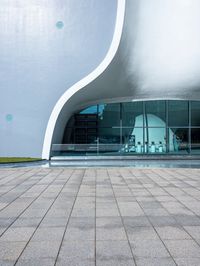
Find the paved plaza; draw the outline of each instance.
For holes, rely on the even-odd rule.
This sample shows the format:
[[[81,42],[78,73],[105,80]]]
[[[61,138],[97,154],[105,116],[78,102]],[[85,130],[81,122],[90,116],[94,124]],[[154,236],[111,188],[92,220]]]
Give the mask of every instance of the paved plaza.
[[[200,169],[191,169],[105,168],[30,168],[6,169],[0,168],[0,265],[7,265],[49,266],[53,265],[64,266],[130,266],[136,265],[141,266],[170,266],[177,265],[200,266]]]

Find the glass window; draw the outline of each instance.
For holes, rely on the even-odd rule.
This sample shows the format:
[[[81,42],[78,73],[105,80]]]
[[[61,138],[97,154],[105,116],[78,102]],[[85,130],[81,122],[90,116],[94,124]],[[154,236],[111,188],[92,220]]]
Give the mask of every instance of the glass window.
[[[108,155],[112,155],[114,154],[119,155],[121,151],[120,136],[120,128],[99,128],[98,135],[98,147],[99,153]]]
[[[130,102],[120,103],[102,104],[90,106],[73,114],[67,123],[63,135],[62,144],[66,144],[66,149],[62,150],[64,146],[55,146],[52,152],[65,154],[66,152],[72,154],[78,153],[82,154],[87,153],[97,154],[101,153],[106,155],[135,154],[151,154],[155,153],[159,154],[164,153],[185,155],[189,153],[196,154],[200,154],[200,101],[182,101],[174,100],[162,101]],[[189,127],[189,106],[191,106],[191,127]],[[168,124],[166,124],[166,117],[168,117]],[[166,112],[168,109],[168,115]]]
[[[169,152],[172,153],[184,154],[189,152],[189,148],[188,137],[189,129],[187,128],[173,128],[169,129]]]
[[[191,131],[191,149],[192,153],[200,154],[200,128],[192,128]]]
[[[114,104],[109,104],[99,105],[98,122],[98,126],[101,127],[108,127],[119,126],[120,124],[120,104],[118,103],[112,103]]]
[[[98,131],[99,143],[110,144],[116,143],[120,143],[120,128],[99,128]]]
[[[156,128],[150,127],[144,129],[145,137],[145,150],[144,148],[145,153],[165,153],[166,151],[166,129],[165,127],[161,128]]]
[[[186,101],[169,101],[168,106],[169,111],[168,116],[169,126],[171,127],[188,126],[189,124],[188,107],[188,102]]]
[[[143,128],[138,128],[134,127],[136,128],[122,128],[122,147],[121,152],[124,153],[139,153],[137,154],[143,153]]]
[[[97,114],[97,105],[93,106],[91,106],[81,111],[80,114]]]
[[[166,120],[165,101],[147,101],[149,102],[145,102],[145,116],[144,123],[145,121],[145,126],[152,127],[165,127],[166,125]]]
[[[200,102],[194,101],[192,101],[191,104],[191,125],[194,126],[200,126]]]
[[[63,138],[63,142],[62,143],[64,144],[75,143],[75,137],[74,139],[75,133],[74,127],[72,128],[73,127],[69,128],[71,127],[67,127],[66,126],[65,131]]]
[[[122,123],[123,127],[143,127],[143,102],[129,102],[125,103],[122,103]]]

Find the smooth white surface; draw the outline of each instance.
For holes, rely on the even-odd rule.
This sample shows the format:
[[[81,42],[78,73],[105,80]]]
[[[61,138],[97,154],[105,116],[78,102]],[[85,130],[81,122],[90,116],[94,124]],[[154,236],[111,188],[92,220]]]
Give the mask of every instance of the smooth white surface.
[[[66,91],[61,97],[56,104],[52,112],[49,120],[48,123],[45,135],[42,154],[42,158],[45,159],[49,159],[52,140],[56,122],[60,113],[61,113],[62,109],[69,99],[77,92],[86,86],[94,80],[100,75],[103,73],[103,72],[108,66],[114,57],[118,49],[121,37],[123,25],[125,10],[125,0],[118,0],[118,6],[117,11],[116,24],[112,42],[108,52],[106,56],[102,62],[94,71],[67,90]]]
[[[0,157],[41,157],[45,133],[50,115],[56,103],[66,90],[93,71],[102,61],[106,55],[112,41],[115,27],[117,8],[117,0],[1,0],[0,3],[0,74],[0,88],[1,92],[0,103]],[[55,24],[59,21],[63,21],[64,25],[63,29],[58,29]],[[8,122],[6,118],[8,114],[12,114],[13,120]]]
[[[97,69],[85,78],[73,86],[61,97],[53,111],[47,128],[43,150],[43,158],[49,158],[51,143],[57,144],[62,143],[62,138],[65,128],[66,123],[72,114],[88,106],[98,103],[121,102],[126,101],[171,99],[182,100],[200,100],[200,29],[199,31],[200,19],[199,13],[200,7],[200,0],[194,0],[186,1],[178,0],[123,0],[118,1],[117,21],[113,40],[109,52],[104,60]]]

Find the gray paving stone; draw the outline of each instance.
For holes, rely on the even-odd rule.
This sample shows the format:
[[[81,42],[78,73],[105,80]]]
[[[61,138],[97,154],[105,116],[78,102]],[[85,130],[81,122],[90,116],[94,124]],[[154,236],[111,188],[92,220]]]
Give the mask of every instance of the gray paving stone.
[[[127,230],[128,237],[130,241],[137,240],[154,240],[159,238],[156,232],[152,227],[148,226],[149,227],[140,226],[138,227],[128,227]]]
[[[0,218],[0,227],[8,227],[10,224],[14,222],[14,220],[18,217],[14,217],[10,218]]]
[[[67,266],[65,265],[70,266],[95,266],[95,264],[94,260],[81,258],[66,258],[68,259],[63,258],[59,258],[57,261],[56,266]]]
[[[17,259],[24,248],[26,244],[26,242],[10,242],[0,241],[0,260],[4,260],[13,261],[17,260]]]
[[[178,266],[199,266],[200,264],[200,258],[175,258],[175,260]]]
[[[169,195],[164,195],[166,196],[155,196],[155,199],[159,202],[170,202],[175,201],[177,200],[173,197]]]
[[[6,260],[1,260],[0,258],[0,265],[3,266],[14,266],[15,262],[16,261]]]
[[[96,251],[97,265],[120,265],[118,266],[127,265],[135,265],[134,262],[129,245],[128,245],[127,241],[97,241],[96,244]]]
[[[182,228],[184,227],[172,226],[165,226],[161,227],[156,227],[156,230],[161,238],[163,239],[176,240],[187,239],[191,239],[190,235]]]
[[[194,215],[191,211],[184,207],[180,207],[178,208],[169,208],[167,209],[169,213],[175,215],[179,215],[184,216],[182,215],[188,216],[192,216]]]
[[[58,265],[74,265],[71,263],[75,263],[78,262],[78,266],[80,262],[83,261],[83,266],[85,262],[90,262],[89,265],[90,265],[92,261],[94,264],[95,254],[94,245],[94,241],[83,241],[77,240],[79,241],[64,241],[61,247],[60,253],[58,259]]]
[[[200,258],[200,247],[192,240],[164,240],[165,244],[172,255],[174,257],[185,258]]]
[[[50,231],[49,228],[39,227],[34,234],[31,241],[61,241],[64,233],[65,228],[63,227],[52,227]]]
[[[57,217],[59,218],[49,217],[47,216],[43,219],[45,220],[42,220],[40,227],[65,227],[68,221],[68,216],[67,218],[65,217]]]
[[[32,218],[39,218],[44,216],[47,210],[46,208],[42,209],[44,208],[38,209],[40,208],[32,209],[31,207],[29,208],[20,216],[25,218],[27,217],[31,219]]]
[[[97,205],[99,203],[110,203],[115,204],[116,201],[114,197],[100,197],[96,196],[96,201]],[[118,200],[119,202],[122,198],[118,198]],[[123,197],[123,201],[124,200],[127,198],[125,197]],[[128,199],[130,199],[129,197]]]
[[[42,218],[41,217],[35,218],[30,218],[32,219],[25,217],[20,217],[18,218],[17,218],[15,222],[12,225],[12,227],[17,227],[21,228],[26,227],[37,227]]]
[[[8,205],[5,203],[1,203],[0,201],[0,210],[1,210],[6,206]]]
[[[21,257],[20,256],[20,260],[32,260],[35,258],[40,258],[44,259],[49,258],[53,259],[56,258],[59,249],[60,243],[60,241],[30,241],[26,247]]]
[[[135,264],[133,260],[128,258],[125,258],[121,257],[121,261],[118,257],[115,260],[114,258],[112,259],[108,258],[100,259],[97,258],[97,262],[96,265],[99,266],[134,266]]]
[[[142,209],[137,202],[119,202],[118,204],[119,206],[120,212],[122,216],[143,216],[144,214],[144,213]]]
[[[115,217],[113,216],[117,217],[121,215],[120,214],[117,208],[118,207],[112,208],[109,207],[105,208],[99,208],[97,205],[96,212],[96,216],[99,217]]]
[[[143,216],[139,216],[131,217],[125,216],[127,217],[122,217],[126,228],[138,227],[141,226],[151,226],[151,225],[148,219],[146,218],[148,217]]]
[[[162,240],[143,240],[139,239],[141,240],[130,241],[131,245],[133,252],[133,253],[137,258],[141,257],[152,258],[163,258],[170,257],[170,255],[165,247],[161,241]]]
[[[139,203],[142,202],[153,202],[151,201],[155,199],[151,197],[153,196],[136,196],[135,198]]]
[[[121,228],[123,226],[122,222],[121,217],[96,217],[96,227],[98,227],[108,229]]]
[[[48,217],[69,217],[71,210],[72,205],[71,203],[67,205],[66,203],[65,209],[63,208],[58,208],[60,207],[55,208],[55,207],[50,209],[48,212]]]
[[[134,198],[132,194],[132,196],[118,197],[117,196],[117,201],[118,203],[123,202],[136,202],[135,196]],[[114,198],[113,201],[115,201]]]
[[[55,263],[55,259],[47,258],[39,258],[39,259],[35,257],[34,259],[26,260],[19,259],[16,265],[19,266],[53,266]]]
[[[192,226],[199,225],[200,227],[200,218],[196,217],[198,216],[192,215],[174,215],[173,217],[175,218],[178,223],[184,226]]]
[[[97,253],[96,266],[131,266],[135,265],[134,258],[138,266],[175,265],[173,258],[177,265],[187,266],[200,265],[200,216],[200,171],[192,169],[161,169],[111,168],[74,169],[68,168],[58,169],[54,168],[48,169],[18,169],[10,170],[11,175],[8,174],[9,170],[0,171],[0,235],[2,234],[0,241],[0,265],[14,265],[15,261],[19,258],[17,265],[53,266],[60,246],[62,244],[56,265],[95,266],[95,244]],[[36,228],[37,229],[27,246],[27,242]],[[129,245],[130,240],[132,251]],[[64,232],[64,241],[62,242]]]
[[[149,209],[144,209],[144,211],[146,215],[147,216],[151,216],[149,217],[154,216],[168,216],[168,212],[163,208],[153,208],[155,209],[147,208]]]
[[[96,239],[99,240],[125,240],[127,239],[126,235],[121,219],[117,217],[112,217],[102,218],[98,217],[96,221]]]
[[[65,238],[64,238],[66,241],[71,240],[94,240],[95,238],[95,218],[93,217],[71,217],[65,234]]]
[[[147,209],[157,209],[162,207],[161,202],[160,204],[157,200],[156,202],[154,199],[151,201],[140,201],[140,204],[142,208]]]
[[[137,266],[174,266],[176,265],[172,258],[140,258],[136,259]]]
[[[171,226],[175,225],[174,226],[178,224],[178,222],[172,217],[174,216],[169,216],[170,215],[166,216],[148,216],[149,219],[153,226]]]
[[[23,227],[21,228],[11,227],[0,237],[0,241],[5,241],[10,242],[15,241],[13,242],[20,241],[28,241],[31,237],[35,229],[34,227]]]
[[[200,241],[200,226],[184,226],[185,230],[194,238],[199,241]]]
[[[4,231],[6,231],[7,228],[5,227],[0,227],[0,237]]]

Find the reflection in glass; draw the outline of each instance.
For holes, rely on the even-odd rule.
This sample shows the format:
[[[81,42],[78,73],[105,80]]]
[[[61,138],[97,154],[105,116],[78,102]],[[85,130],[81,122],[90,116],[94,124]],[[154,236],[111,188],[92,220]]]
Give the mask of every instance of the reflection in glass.
[[[200,126],[200,102],[196,101],[192,101],[191,104],[191,126]]]
[[[196,154],[200,154],[200,128],[192,128],[191,131],[191,150],[193,154],[196,153]]]
[[[189,151],[188,135],[189,131],[188,128],[172,128],[170,129],[169,130],[169,152],[172,153],[176,153],[181,154],[188,153]]]
[[[145,135],[145,153],[165,153],[166,151],[166,129],[165,127],[159,128],[160,127],[152,128],[154,127],[149,127],[144,129]],[[148,139],[147,137],[148,135]]]
[[[118,143],[119,145],[120,141],[120,128],[99,128],[98,132],[99,142],[100,143],[109,144]]]
[[[145,134],[145,147],[144,152],[147,153],[162,153],[166,152],[166,127],[165,116],[166,116],[164,112],[165,108],[165,105],[163,105],[163,100],[160,105],[155,105],[150,102],[148,102],[150,108],[149,109],[147,104],[146,109],[146,111],[153,112],[153,108],[152,110],[150,109],[154,107],[156,108],[154,114],[149,113],[145,113],[145,117],[144,122],[145,120],[145,126],[144,130]],[[160,109],[160,115],[159,113],[158,109],[159,111]],[[152,104],[151,106],[150,103]]]
[[[144,146],[143,143],[143,127],[141,128],[136,127],[134,128],[122,128],[122,141],[123,147],[121,151],[123,153],[136,153],[140,154],[143,153]]]
[[[100,154],[111,155],[156,154],[163,154],[167,153],[174,154],[200,154],[200,102],[194,101],[179,101],[162,101],[132,102],[103,104],[91,106],[73,114],[67,123],[61,144],[53,143],[52,154],[66,155],[67,154],[77,155],[90,154],[96,155]],[[192,115],[190,116],[191,126],[189,122],[189,113]]]
[[[122,131],[122,142],[124,145],[122,151],[124,153],[135,153],[139,154],[143,153],[144,149],[143,140],[143,106],[142,102],[134,102],[132,103],[124,103],[122,106],[122,122],[123,126]]]
[[[123,127],[136,127],[140,126],[143,127],[143,102],[129,102],[125,103],[122,103],[122,123]],[[139,121],[137,121],[137,125],[136,124],[136,119],[137,117],[141,117],[139,118],[140,120],[140,124],[138,124]]]
[[[169,122],[169,127],[173,127],[188,126],[189,122],[189,118],[188,101],[169,101],[168,106],[169,112],[168,116]]]
[[[121,149],[120,138],[120,128],[99,128],[98,133],[98,152],[101,153],[105,153],[108,155],[116,154],[116,155],[120,154]]]
[[[112,104],[108,104],[100,105],[99,107],[98,122],[98,126],[101,127],[108,127],[119,126],[120,124],[120,104],[118,103],[114,103]]]
[[[80,114],[97,114],[97,105],[93,106],[91,106],[87,108],[82,110],[81,112],[80,110]]]
[[[166,120],[165,101],[147,101],[149,102],[145,102],[145,126],[154,127],[161,126],[165,126],[166,124]]]

